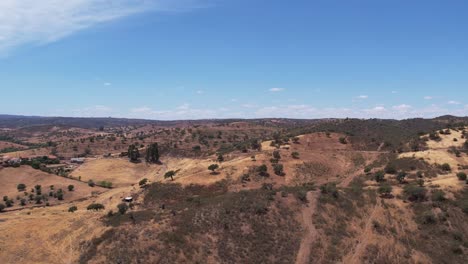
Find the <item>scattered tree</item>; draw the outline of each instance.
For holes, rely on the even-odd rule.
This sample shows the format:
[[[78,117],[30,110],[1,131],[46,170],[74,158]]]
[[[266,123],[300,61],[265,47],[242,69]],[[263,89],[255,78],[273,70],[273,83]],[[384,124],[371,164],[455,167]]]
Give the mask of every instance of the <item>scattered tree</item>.
[[[21,183],[17,185],[17,190],[20,192],[24,192],[26,189],[26,185],[22,183]]]
[[[408,200],[413,201],[424,201],[426,197],[426,192],[427,192],[425,188],[414,184],[409,184],[404,187],[404,192],[406,195]]]
[[[148,182],[148,180],[149,179],[145,178],[141,180],[140,179],[139,186],[141,187],[145,186]]]
[[[105,206],[101,204],[97,203],[92,203],[94,204],[90,204],[87,208],[87,210],[91,210],[98,211],[105,209]]]
[[[133,144],[129,146],[128,151],[128,156],[130,160],[130,161],[135,163],[139,162],[140,157],[140,153],[138,149],[138,147]]]
[[[268,167],[264,164],[258,167],[257,168],[257,172],[258,172],[260,176],[267,177],[268,175]]]
[[[70,192],[73,191],[74,191],[74,185],[70,185],[69,184],[68,189]]]
[[[218,162],[220,163],[224,162],[224,158],[222,154],[219,154],[217,158]]]
[[[147,148],[146,155],[146,162],[151,163],[158,163],[160,162],[160,158],[159,149],[158,143],[153,143]]]
[[[73,213],[78,210],[77,206],[71,206],[68,210],[68,212]]]
[[[457,176],[460,181],[466,181],[467,179],[467,174],[464,172],[461,172],[457,173]]]
[[[279,176],[283,176],[285,175],[284,170],[284,166],[281,164],[276,164],[273,166],[274,172],[275,174]]]
[[[391,196],[391,194],[393,190],[392,186],[390,184],[386,183],[380,185],[378,191],[383,197],[387,197]]]
[[[0,212],[3,212],[6,207],[5,204],[1,203],[0,204]]]
[[[95,184],[93,180],[89,180],[88,182],[88,186],[93,187],[95,187]]]
[[[123,215],[127,212],[129,208],[127,204],[125,203],[120,203],[117,207],[120,214]]]
[[[219,166],[218,164],[211,164],[208,168],[208,170],[212,171],[212,174],[216,174],[216,170],[220,167]]]
[[[406,172],[401,171],[401,172],[398,173],[396,177],[397,181],[401,184],[404,183],[405,179],[406,175],[407,176]]]
[[[374,174],[374,178],[376,182],[383,182],[385,178],[385,173],[383,171],[379,171]]]
[[[280,160],[281,158],[280,152],[277,150],[276,149],[273,153],[273,158],[277,160]]]
[[[449,172],[451,171],[451,166],[447,163],[445,163],[441,165],[441,169],[444,171]]]
[[[177,172],[172,170],[167,172],[166,172],[164,176],[165,179],[171,178],[172,181],[174,181],[174,178],[173,178],[177,173]]]

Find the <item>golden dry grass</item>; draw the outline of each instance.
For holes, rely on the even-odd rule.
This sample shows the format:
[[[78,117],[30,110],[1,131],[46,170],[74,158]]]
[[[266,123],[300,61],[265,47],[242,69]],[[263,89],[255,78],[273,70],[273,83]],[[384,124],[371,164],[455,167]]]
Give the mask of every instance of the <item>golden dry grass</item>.
[[[103,181],[111,182],[113,187],[118,187],[127,186],[138,183],[138,181],[144,178],[153,179],[160,168],[160,165],[150,165],[143,162],[141,163],[132,163],[125,159],[106,159],[102,158],[100,159],[89,159],[82,165],[75,170],[71,175],[75,178],[81,177],[82,181],[92,180],[97,183]]]

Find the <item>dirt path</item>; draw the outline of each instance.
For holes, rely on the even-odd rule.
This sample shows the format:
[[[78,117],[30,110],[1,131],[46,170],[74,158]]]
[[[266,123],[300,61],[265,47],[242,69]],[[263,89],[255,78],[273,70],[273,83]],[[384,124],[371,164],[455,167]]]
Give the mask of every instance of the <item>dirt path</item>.
[[[354,249],[352,254],[346,262],[346,258],[344,259],[345,263],[361,263],[360,261],[360,257],[366,248],[368,244],[367,239],[372,235],[373,223],[376,214],[378,209],[380,206],[380,200],[377,200],[377,204],[374,207],[370,215],[369,216],[364,229],[362,233],[359,238],[359,241]]]
[[[313,223],[312,216],[316,210],[317,202],[319,195],[318,190],[313,192],[308,192],[307,195],[308,202],[307,206],[302,211],[302,217],[303,225],[305,228],[305,235],[301,242],[300,248],[296,260],[295,264],[306,264],[310,262],[310,254],[311,248],[317,236],[317,231]]]

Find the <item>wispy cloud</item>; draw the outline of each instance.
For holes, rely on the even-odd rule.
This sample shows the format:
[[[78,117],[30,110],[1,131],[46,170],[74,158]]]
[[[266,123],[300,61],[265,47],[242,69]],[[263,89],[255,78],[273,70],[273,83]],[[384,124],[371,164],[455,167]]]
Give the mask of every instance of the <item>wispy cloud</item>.
[[[427,100],[431,100],[434,98],[431,96],[425,96],[424,99]]]
[[[93,26],[99,24],[147,11],[172,11],[196,7],[198,1],[192,0],[66,0],[0,0],[0,55],[4,55],[13,49],[26,44],[41,45],[57,41],[76,32]]]
[[[280,92],[285,91],[285,88],[272,88],[268,90],[271,92]]]

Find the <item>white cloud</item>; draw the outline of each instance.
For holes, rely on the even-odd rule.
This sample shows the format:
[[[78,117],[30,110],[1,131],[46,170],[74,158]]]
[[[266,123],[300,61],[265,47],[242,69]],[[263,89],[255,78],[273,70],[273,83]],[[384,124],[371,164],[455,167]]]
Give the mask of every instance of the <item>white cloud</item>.
[[[110,107],[102,105],[94,105],[96,106],[87,107],[79,109],[74,109],[71,111],[72,113],[71,115],[74,117],[104,117],[113,116],[113,109]],[[63,114],[59,114],[57,115],[64,116]]]
[[[104,86],[111,86],[112,84],[108,82],[104,83]]]
[[[146,11],[170,11],[196,7],[193,0],[77,0],[0,0],[0,54],[6,55],[11,49],[27,44],[40,45],[54,42],[70,35],[78,31],[103,23]]]
[[[286,90],[283,88],[272,88],[268,90],[271,92],[281,92]]]
[[[434,98],[431,96],[425,96],[424,99],[427,100],[431,100]]]
[[[203,94],[204,94],[204,91],[202,90],[198,90],[197,89],[196,94],[200,94],[198,95]]]
[[[359,99],[367,99],[370,97],[367,95],[361,95],[356,97]]]
[[[412,108],[410,105],[404,104],[400,104],[402,105],[397,105],[392,107],[392,109],[393,109],[397,111],[405,112]]]
[[[455,105],[460,105],[461,103],[457,101],[452,101],[454,100],[447,102],[448,104]]]

